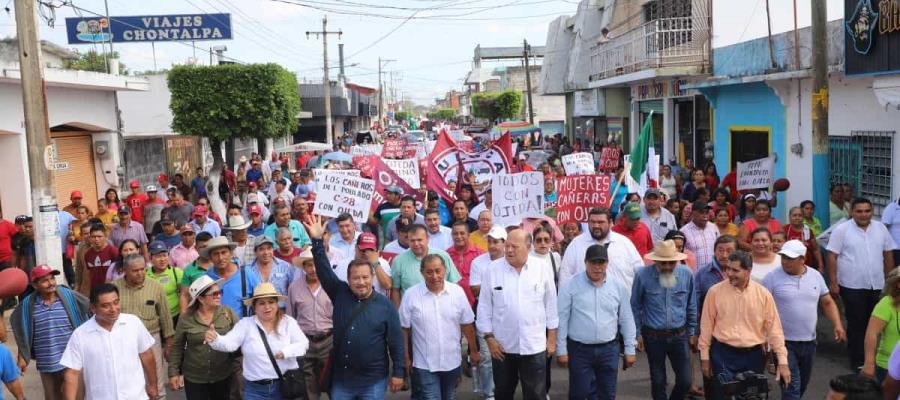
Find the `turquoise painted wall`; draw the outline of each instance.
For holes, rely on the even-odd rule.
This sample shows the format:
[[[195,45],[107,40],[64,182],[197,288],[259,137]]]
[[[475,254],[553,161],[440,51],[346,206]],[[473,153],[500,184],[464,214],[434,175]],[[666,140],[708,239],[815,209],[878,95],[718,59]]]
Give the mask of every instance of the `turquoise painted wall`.
[[[714,109],[714,159],[722,177],[730,170],[731,138],[730,128],[737,126],[759,126],[771,129],[769,152],[779,154],[775,166],[775,179],[785,176],[786,145],[785,134],[785,110],[775,92],[764,83],[758,82],[701,89],[701,93],[705,95]],[[781,204],[773,211],[773,215],[783,222],[786,217],[786,207]],[[783,196],[779,196],[779,202],[784,203]]]

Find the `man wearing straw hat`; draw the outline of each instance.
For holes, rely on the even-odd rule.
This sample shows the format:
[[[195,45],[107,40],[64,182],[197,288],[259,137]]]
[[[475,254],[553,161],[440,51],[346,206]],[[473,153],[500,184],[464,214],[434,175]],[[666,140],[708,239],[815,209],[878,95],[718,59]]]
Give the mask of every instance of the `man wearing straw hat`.
[[[631,296],[631,305],[638,333],[637,348],[642,351],[646,349],[650,371],[652,399],[656,400],[673,399],[684,399],[691,387],[690,348],[696,349],[698,317],[696,299],[691,270],[681,262],[688,257],[679,252],[673,239],[658,242],[652,251],[645,256],[655,264],[641,268],[636,274]],[[670,396],[666,397],[666,358],[668,358],[676,377],[674,387]]]
[[[321,395],[321,389],[318,384],[318,377],[325,367],[333,345],[332,333],[333,327],[332,317],[333,305],[327,293],[323,290],[317,274],[311,250],[308,249],[294,259],[295,263],[299,263],[304,273],[302,277],[295,279],[288,289],[288,295],[286,313],[295,318],[309,341],[309,347],[303,361],[303,367],[306,378],[306,387],[309,400],[318,400]]]
[[[215,280],[224,279],[220,285],[222,292],[222,304],[230,307],[241,317],[250,315],[250,309],[242,303],[243,299],[249,297],[257,285],[261,283],[261,277],[255,270],[236,265],[233,261],[233,250],[237,246],[222,235],[209,240],[205,248],[200,251],[200,256],[213,261],[213,266],[205,274]]]

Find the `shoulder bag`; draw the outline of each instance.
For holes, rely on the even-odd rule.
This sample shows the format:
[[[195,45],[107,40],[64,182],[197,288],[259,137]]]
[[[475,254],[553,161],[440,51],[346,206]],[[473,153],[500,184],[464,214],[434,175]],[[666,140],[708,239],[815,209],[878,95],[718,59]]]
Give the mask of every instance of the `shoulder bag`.
[[[270,360],[280,381],[280,392],[282,397],[286,399],[298,399],[296,398],[307,399],[307,394],[304,373],[301,368],[292,369],[282,373],[271,350],[265,333],[261,327],[257,326],[258,331],[261,337]]]
[[[329,392],[332,384],[333,361],[336,353],[337,353],[341,343],[343,343],[343,337],[347,330],[352,325],[355,320],[366,308],[370,304],[371,298],[362,302],[355,307],[347,323],[333,333],[333,348],[321,371],[317,376],[317,383],[321,392]]]

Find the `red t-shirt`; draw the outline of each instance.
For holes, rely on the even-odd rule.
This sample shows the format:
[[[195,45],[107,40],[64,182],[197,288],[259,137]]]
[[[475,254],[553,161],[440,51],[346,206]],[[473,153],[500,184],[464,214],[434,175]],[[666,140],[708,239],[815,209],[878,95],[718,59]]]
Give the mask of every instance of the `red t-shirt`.
[[[463,251],[459,251],[455,247],[451,247],[447,252],[454,264],[461,277],[460,281],[458,283],[463,289],[471,306],[474,305],[475,299],[469,284],[470,274],[472,260],[485,252],[483,251],[473,245],[470,244],[468,248]]]
[[[292,253],[288,255],[283,255],[280,251],[276,249],[274,252],[275,257],[291,264],[293,259],[301,254],[301,249],[296,247],[294,247]]]
[[[114,268],[119,255],[117,249],[111,245],[107,245],[103,250],[97,251],[90,247],[85,251],[84,256],[85,263],[90,281],[92,287],[105,283],[108,268]]]
[[[0,262],[11,262],[13,254],[11,246],[11,239],[18,231],[15,224],[6,220],[0,220]]]
[[[612,229],[615,232],[627,237],[633,244],[641,256],[642,257],[651,251],[652,251],[654,245],[649,228],[641,221],[634,230],[629,231],[625,229],[623,221],[614,225]]]
[[[129,195],[126,199],[126,203],[131,209],[132,216],[132,220],[143,224],[144,219],[143,218],[144,206],[150,198],[144,193],[140,193],[136,195],[135,194]]]

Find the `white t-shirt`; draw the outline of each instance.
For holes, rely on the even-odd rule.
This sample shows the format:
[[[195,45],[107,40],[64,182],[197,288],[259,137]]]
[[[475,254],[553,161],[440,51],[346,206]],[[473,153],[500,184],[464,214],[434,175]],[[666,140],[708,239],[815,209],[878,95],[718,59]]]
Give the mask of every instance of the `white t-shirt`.
[[[758,283],[762,283],[763,279],[772,271],[781,267],[781,256],[778,254],[776,254],[772,262],[763,264],[758,262],[753,262],[753,266],[751,272],[751,278]]]

